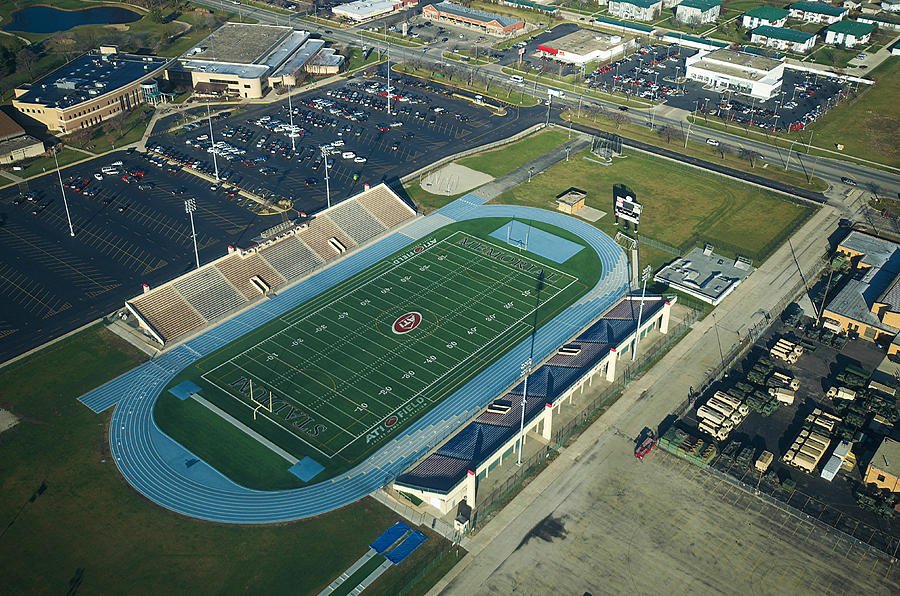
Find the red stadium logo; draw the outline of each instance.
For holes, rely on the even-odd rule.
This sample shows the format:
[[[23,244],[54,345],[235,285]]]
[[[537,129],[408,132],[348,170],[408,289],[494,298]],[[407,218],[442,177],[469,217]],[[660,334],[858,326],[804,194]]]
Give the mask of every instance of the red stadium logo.
[[[402,335],[408,333],[418,327],[422,320],[422,315],[417,312],[410,312],[401,316],[395,320],[392,326],[392,329],[395,334]]]
[[[413,253],[418,253],[424,250],[424,247],[422,246],[418,246],[414,249]]]
[[[389,428],[396,424],[398,421],[398,417],[393,415],[389,417],[389,418],[385,420],[384,425]]]

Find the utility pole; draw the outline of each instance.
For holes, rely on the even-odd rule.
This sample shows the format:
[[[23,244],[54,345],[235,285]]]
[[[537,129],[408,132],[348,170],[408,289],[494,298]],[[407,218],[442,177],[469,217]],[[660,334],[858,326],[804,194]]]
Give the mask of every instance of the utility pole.
[[[191,225],[191,233],[194,247],[196,268],[200,269],[199,257],[194,222],[193,214],[196,210],[196,200],[193,198],[188,198],[184,203],[186,212],[189,216]]]

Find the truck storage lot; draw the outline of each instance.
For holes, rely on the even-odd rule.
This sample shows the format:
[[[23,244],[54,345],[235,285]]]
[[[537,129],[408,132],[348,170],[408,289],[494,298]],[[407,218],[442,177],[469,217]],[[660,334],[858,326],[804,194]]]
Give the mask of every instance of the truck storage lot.
[[[566,495],[561,504],[544,520],[535,520],[535,527],[509,556],[502,560],[483,586],[486,593],[551,594],[566,585],[569,593],[618,594],[747,594],[891,594],[900,589],[898,568],[851,543],[768,504],[659,449],[639,463],[632,455],[633,442],[620,436],[608,435],[615,443],[614,456],[592,465],[590,474],[570,478],[558,488]]]
[[[258,232],[282,221],[282,215],[261,216],[259,206],[239,197],[230,198],[221,187],[214,192],[209,181],[185,171],[172,172],[151,163],[144,156],[121,151],[62,169],[62,178],[87,178],[90,196],[65,189],[76,235],[71,239],[55,171],[31,180],[21,189],[14,185],[0,191],[0,299],[5,304],[0,316],[0,362],[121,307],[125,300],[139,294],[142,282],[156,286],[193,268],[194,258],[184,200],[192,196],[198,202],[195,217],[201,262],[223,255],[228,245],[246,245]],[[414,117],[417,107],[408,114],[399,111],[410,104],[398,102],[398,115],[375,114],[362,123],[340,122],[364,129],[344,144],[368,159],[363,165],[333,154],[335,162],[330,178],[333,203],[362,190],[362,184],[395,179],[450,154],[507,137],[543,120],[541,108],[512,110],[502,117],[490,116],[487,109],[444,94],[392,82],[395,88],[431,98],[428,105],[445,107],[432,122]],[[252,168],[226,161],[219,172],[229,169],[242,180],[238,186],[292,199],[297,210],[312,214],[325,204],[324,172],[312,170],[312,159],[301,163],[268,153],[266,162]],[[283,116],[286,100],[275,104],[250,106],[246,111],[214,121],[214,140],[237,141],[219,136],[228,126],[252,129],[247,155],[264,155],[255,146],[264,129],[247,124],[248,119]],[[197,129],[188,134],[153,134],[147,143],[166,145],[213,165],[210,153],[187,146],[183,140],[203,134]],[[299,147],[337,140],[336,128],[314,128],[313,134],[297,139]],[[92,174],[115,161],[123,161],[119,174],[96,181]],[[146,176],[128,185],[120,179],[126,171],[144,171]],[[375,125],[396,120],[403,124],[379,132]],[[34,192],[34,201],[21,200],[20,190]],[[278,172],[267,176],[257,171],[265,164]],[[328,87],[306,95],[325,98]],[[153,187],[140,191],[138,183],[150,183]],[[318,179],[310,187],[304,183],[310,176]],[[357,78],[362,82],[387,80]]]

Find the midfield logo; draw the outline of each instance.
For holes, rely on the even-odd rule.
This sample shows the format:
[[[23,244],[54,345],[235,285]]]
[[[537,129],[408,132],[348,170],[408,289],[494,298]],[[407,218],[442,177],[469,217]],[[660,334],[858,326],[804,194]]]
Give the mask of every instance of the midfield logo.
[[[422,315],[417,312],[410,312],[401,316],[395,320],[392,326],[393,333],[400,335],[406,334],[418,327],[422,320]]]

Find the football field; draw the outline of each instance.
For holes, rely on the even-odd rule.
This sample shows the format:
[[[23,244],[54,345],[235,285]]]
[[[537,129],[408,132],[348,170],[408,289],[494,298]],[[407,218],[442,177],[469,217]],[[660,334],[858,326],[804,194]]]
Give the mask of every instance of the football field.
[[[361,460],[408,423],[453,392],[577,298],[588,286],[573,273],[501,242],[480,238],[461,230],[443,230],[313,298],[195,365],[192,381],[201,387],[200,395],[299,459],[308,455],[326,467],[341,467]]]

